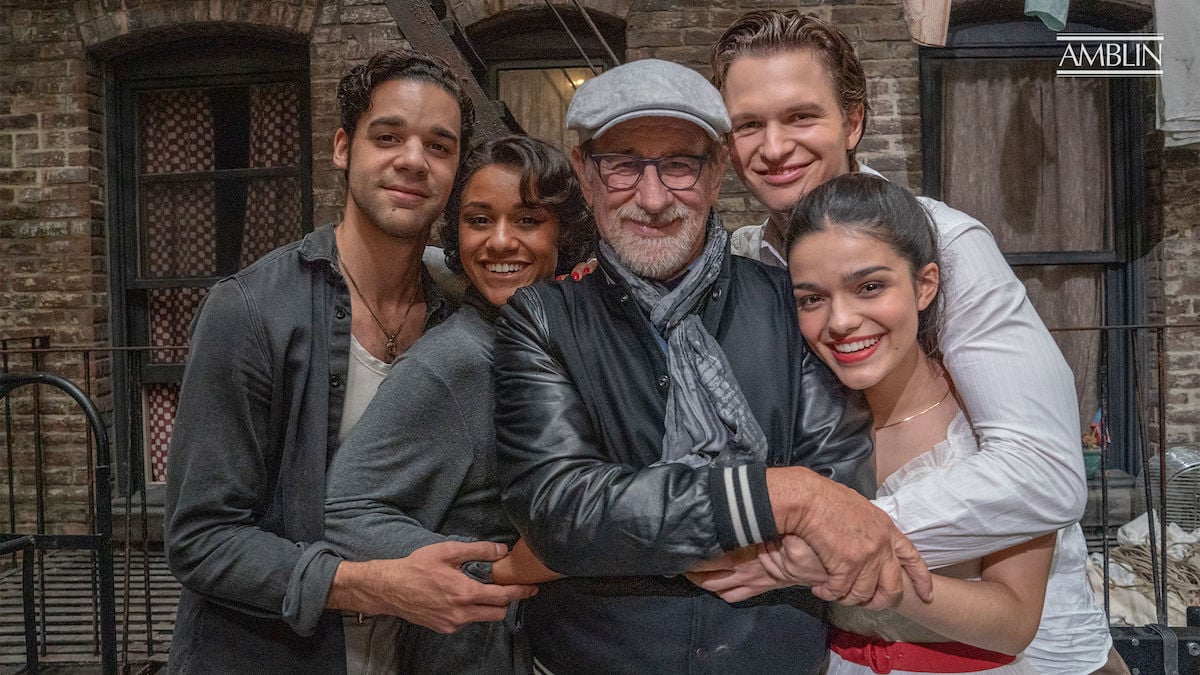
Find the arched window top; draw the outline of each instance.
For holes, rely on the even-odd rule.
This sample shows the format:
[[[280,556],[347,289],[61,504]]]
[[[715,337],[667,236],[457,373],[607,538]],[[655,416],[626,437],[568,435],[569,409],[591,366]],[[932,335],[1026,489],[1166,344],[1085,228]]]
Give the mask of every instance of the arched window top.
[[[565,115],[576,88],[594,75],[615,65],[611,55],[623,60],[625,51],[625,21],[609,14],[589,9],[586,19],[575,6],[560,7],[534,6],[500,12],[470,25],[466,29],[470,49],[477,53],[482,67],[476,74],[494,98],[501,100],[524,131],[566,150],[575,143],[575,134],[565,130]]]
[[[183,77],[237,75],[259,71],[278,72],[288,70],[308,70],[310,54],[308,45],[301,37],[274,31],[267,32],[259,30],[224,31],[219,34],[207,34],[204,29],[181,38],[177,32],[168,37],[145,35],[139,45],[113,53],[108,60],[113,73],[120,79],[166,77],[176,78]]]
[[[575,6],[556,7],[558,15],[548,6],[513,9],[490,16],[467,27],[468,37],[487,63],[506,61],[531,60],[576,61],[581,59],[581,53],[562,26],[563,21],[585,53],[594,60],[605,61],[607,50]],[[614,53],[622,57],[625,51],[625,20],[593,9],[588,9],[588,15]]]
[[[147,29],[123,35],[89,46],[89,53],[100,60],[114,64],[123,64],[156,61],[164,53],[195,57],[199,61],[213,61],[210,67],[219,69],[239,52],[253,58],[260,55],[275,54],[277,63],[280,58],[308,60],[309,38],[307,34],[276,27],[253,24],[203,22],[179,26]],[[235,66],[225,66],[236,70]]]

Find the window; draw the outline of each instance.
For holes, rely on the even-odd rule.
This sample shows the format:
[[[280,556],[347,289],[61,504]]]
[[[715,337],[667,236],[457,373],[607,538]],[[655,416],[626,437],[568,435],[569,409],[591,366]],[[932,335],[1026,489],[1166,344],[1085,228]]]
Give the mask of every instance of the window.
[[[502,100],[525,133],[546,141],[565,151],[576,145],[574,132],[568,132],[565,126],[566,111],[578,86],[594,76],[590,68],[565,66],[535,67],[517,63],[510,67],[494,66],[494,76],[497,99]]]
[[[131,423],[117,426],[119,447],[130,447],[129,461],[141,463],[144,480],[151,483],[165,481],[166,456],[182,372],[189,324],[208,287],[281,245],[299,238],[311,228],[311,161],[308,105],[307,47],[265,43],[260,39],[252,43],[233,40],[176,43],[111,64],[110,137],[113,196],[111,238],[114,346],[142,348],[118,353],[114,377],[117,417]]]
[[[603,44],[577,9],[528,8],[501,13],[472,25],[467,32],[470,46],[466,51],[478,55],[481,62],[476,73],[482,83],[486,81],[490,96],[503,102],[524,132],[567,151],[576,144],[575,134],[565,130],[565,115],[575,89],[584,82],[613,64],[608,50],[619,56],[624,55],[624,23],[598,11],[589,10],[589,16],[604,40]]]
[[[1140,323],[1137,207],[1134,190],[1122,188],[1135,182],[1141,158],[1140,82],[1129,79],[1061,78],[1054,75],[1063,49],[1039,22],[964,27],[952,32],[947,49],[921,49],[925,193],[980,219],[992,232],[1047,326],[1056,329]],[[1131,469],[1136,425],[1131,372],[1132,348],[1125,332],[1055,331],[1055,337],[1076,376],[1081,432],[1104,404],[1113,446],[1112,465]],[[1096,30],[1087,26],[1071,25],[1068,32]]]

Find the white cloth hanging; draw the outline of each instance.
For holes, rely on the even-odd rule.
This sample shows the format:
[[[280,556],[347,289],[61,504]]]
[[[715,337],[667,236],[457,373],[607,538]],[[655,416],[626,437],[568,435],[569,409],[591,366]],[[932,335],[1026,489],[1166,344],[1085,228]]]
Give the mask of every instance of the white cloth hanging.
[[[951,10],[952,0],[903,0],[904,15],[913,41],[924,46],[943,47],[947,42],[949,19]],[[1061,31],[1066,25],[1069,7],[1069,0],[1024,0],[1024,15],[1038,18],[1052,31]]]
[[[951,0],[903,0],[903,7],[906,21],[909,27],[911,38],[916,43],[927,46],[938,47],[946,46]]]

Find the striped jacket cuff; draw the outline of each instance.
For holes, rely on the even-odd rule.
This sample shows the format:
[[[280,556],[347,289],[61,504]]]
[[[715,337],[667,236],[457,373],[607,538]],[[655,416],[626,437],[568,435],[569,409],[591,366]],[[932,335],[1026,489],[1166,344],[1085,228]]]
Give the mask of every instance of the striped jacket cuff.
[[[779,540],[776,529],[765,480],[766,467],[762,464],[749,464],[732,467],[710,469],[709,477],[710,490],[719,541],[722,549],[729,550],[753,544]]]

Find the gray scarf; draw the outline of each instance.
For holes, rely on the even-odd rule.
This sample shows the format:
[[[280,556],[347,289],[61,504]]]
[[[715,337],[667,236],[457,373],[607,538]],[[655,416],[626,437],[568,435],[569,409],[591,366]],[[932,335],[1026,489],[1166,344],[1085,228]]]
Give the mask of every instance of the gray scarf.
[[[627,286],[655,329],[666,339],[668,373],[672,383],[667,400],[662,462],[678,462],[693,466],[733,466],[752,461],[765,462],[767,451],[765,435],[754,417],[738,384],[731,375],[730,368],[722,348],[704,327],[700,317],[693,311],[718,277],[725,257],[729,254],[729,236],[714,213],[707,222],[707,240],[699,264],[692,266],[674,290],[635,275],[627,269],[607,242],[601,240],[599,246],[607,271]]]

